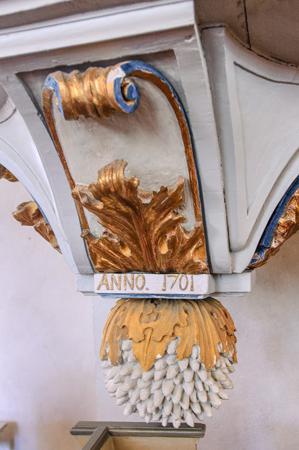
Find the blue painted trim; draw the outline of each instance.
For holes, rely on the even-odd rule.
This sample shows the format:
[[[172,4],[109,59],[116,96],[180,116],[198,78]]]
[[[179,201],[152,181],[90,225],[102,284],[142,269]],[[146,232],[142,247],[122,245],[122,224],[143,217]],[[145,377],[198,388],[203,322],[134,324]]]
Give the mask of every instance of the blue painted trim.
[[[132,60],[120,64],[119,66],[123,73],[118,77],[114,80],[114,94],[117,101],[118,105],[123,111],[127,113],[131,113],[135,111],[139,104],[140,98],[140,94],[138,89],[136,85],[132,80],[128,87],[126,99],[123,97],[122,86],[123,78],[135,75],[133,74],[137,72],[147,73],[153,75],[164,83],[171,92],[179,106],[180,106],[183,111],[183,107],[178,95],[173,87],[169,81],[165,78],[163,74],[152,66],[148,64],[138,60]],[[128,104],[128,100],[133,102],[130,104]]]
[[[50,89],[53,91],[54,91],[56,98],[57,96],[58,103],[58,107],[60,112],[63,116],[64,118],[64,114],[62,105],[62,101],[59,88],[59,84],[50,74],[46,79],[44,84],[44,88]]]
[[[275,231],[277,227],[279,221],[284,212],[287,205],[290,200],[296,191],[299,187],[299,175],[291,185],[286,192],[279,203],[269,221],[264,232],[256,250],[255,254],[250,263],[250,265],[262,260],[263,260],[266,252],[271,246]]]

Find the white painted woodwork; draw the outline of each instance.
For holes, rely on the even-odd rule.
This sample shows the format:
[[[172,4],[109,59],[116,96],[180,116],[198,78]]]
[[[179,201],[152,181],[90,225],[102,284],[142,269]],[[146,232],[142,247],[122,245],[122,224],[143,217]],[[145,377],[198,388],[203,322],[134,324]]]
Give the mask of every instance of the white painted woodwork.
[[[183,274],[151,274],[147,273],[125,274],[107,274],[107,278],[103,278],[103,274],[99,273],[92,275],[77,275],[77,282],[78,290],[87,295],[97,295],[114,298],[125,297],[131,297],[133,293],[135,297],[144,297],[145,294],[150,297],[175,298],[182,297],[198,299],[203,299],[212,295],[240,295],[251,291],[255,281],[255,277],[254,273],[248,271],[241,274],[226,274],[212,275],[208,274],[194,275],[187,275],[187,280]],[[120,289],[116,288],[120,281]],[[131,277],[134,276],[134,281]]]
[[[266,225],[277,204],[299,172],[299,161],[298,157],[299,133],[298,123],[299,113],[299,73],[297,68],[277,63],[260,57],[249,51],[236,42],[223,27],[202,30],[203,38],[209,70],[223,163],[225,192],[230,241],[234,262],[234,271],[240,272],[245,269],[258,244],[259,240]]]
[[[215,283],[212,275],[204,274],[199,275],[179,274],[162,274],[140,273],[117,274],[109,273],[98,273],[94,275],[94,292],[101,295],[109,295],[125,297],[132,297],[132,295],[140,297],[147,296],[161,298],[181,297],[188,298],[202,298],[215,291]]]
[[[90,273],[91,267],[85,251],[84,244],[80,236],[80,229],[76,210],[62,169],[56,153],[54,149],[49,150],[53,145],[38,118],[31,102],[24,98],[22,114],[16,109],[10,100],[6,102],[0,112],[0,162],[11,171],[26,188],[32,197],[39,205],[54,231],[61,249],[73,272]],[[30,123],[32,128],[28,128],[24,118]],[[39,142],[36,146],[34,138]],[[23,90],[21,94],[27,95]]]
[[[193,0],[181,0],[152,3],[142,3],[120,8],[83,14],[79,16],[55,19],[51,21],[28,25],[14,33],[9,29],[0,31],[0,58],[4,58],[36,53],[53,49],[60,49],[80,45],[111,40],[181,28],[194,24]]]
[[[231,258],[229,246],[224,195],[224,184],[221,163],[221,157],[218,139],[208,76],[206,64],[200,39],[197,33],[189,39],[177,44],[175,50],[181,81],[185,95],[187,109],[192,130],[194,147],[200,178],[203,200],[204,215],[210,259],[213,273],[231,273]]]
[[[74,271],[80,274],[91,274],[92,270],[80,232],[77,214],[66,179],[52,143],[40,116],[40,95],[42,83],[48,73],[60,66],[80,67],[83,63],[105,65],[126,59],[141,59],[154,65],[164,73],[174,85],[184,104],[192,130],[196,158],[201,182],[208,249],[216,290],[221,289],[225,292],[239,292],[251,288],[247,277],[236,288],[233,281],[220,283],[221,275],[243,272],[249,263],[269,219],[280,199],[299,172],[298,142],[299,82],[297,68],[274,62],[258,56],[241,45],[221,26],[196,29],[192,0],[126,4],[73,16],[64,17],[0,31],[0,81],[6,92],[0,91],[0,162],[16,173],[32,195],[40,204],[55,232],[62,249]],[[129,160],[128,173],[140,177],[142,186],[149,189],[174,183],[180,174],[186,178],[187,172],[179,131],[171,111],[160,93],[141,80],[140,85],[144,102],[136,113],[129,117],[119,116],[98,123],[82,120],[66,123],[57,115],[58,126],[65,151],[76,180],[85,183],[94,181],[98,168],[119,156]],[[186,208],[189,225],[193,222],[190,201]],[[99,230],[93,219],[92,227],[98,234]]]

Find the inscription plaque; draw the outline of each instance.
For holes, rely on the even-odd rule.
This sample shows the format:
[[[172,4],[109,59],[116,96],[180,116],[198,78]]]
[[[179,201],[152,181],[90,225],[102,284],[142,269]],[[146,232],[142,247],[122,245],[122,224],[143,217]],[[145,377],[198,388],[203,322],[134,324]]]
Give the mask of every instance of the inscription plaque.
[[[210,274],[201,274],[197,275],[180,273],[176,274],[160,274],[138,273],[98,273],[94,275],[94,291],[99,294],[106,295],[120,295],[123,297],[137,296],[144,297],[145,295],[148,297],[180,297],[199,298],[214,291],[214,281]]]

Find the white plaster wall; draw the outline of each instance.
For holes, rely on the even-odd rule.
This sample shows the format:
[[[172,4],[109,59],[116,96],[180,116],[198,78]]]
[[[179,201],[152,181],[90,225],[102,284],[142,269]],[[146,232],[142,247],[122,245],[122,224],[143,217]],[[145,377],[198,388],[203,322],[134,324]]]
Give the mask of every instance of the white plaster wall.
[[[69,433],[70,428],[81,418],[92,419],[95,415],[95,360],[93,338],[92,300],[76,292],[74,278],[62,257],[30,227],[23,227],[11,217],[11,213],[18,204],[29,199],[28,195],[19,183],[13,184],[1,180],[0,189],[1,216],[0,223],[0,402],[0,420],[16,421],[18,428],[16,443],[16,450],[73,450],[77,448],[73,437]]]
[[[0,185],[1,217],[0,224],[0,291],[0,420],[6,419],[18,422],[17,450],[66,450],[79,448],[67,431],[78,420],[124,420],[121,409],[115,406],[104,389],[101,371],[96,361],[101,329],[109,309],[114,302],[85,297],[75,291],[74,278],[60,256],[32,230],[22,227],[11,218],[10,213],[18,203],[26,199],[20,186],[8,184],[3,181]],[[207,434],[201,445],[201,450],[297,450],[299,446],[299,335],[298,327],[299,307],[298,252],[299,235],[292,238],[275,258],[258,271],[257,284],[252,294],[245,297],[222,300],[233,315],[238,329],[239,364],[233,378],[236,388],[230,393],[231,398],[207,422]]]

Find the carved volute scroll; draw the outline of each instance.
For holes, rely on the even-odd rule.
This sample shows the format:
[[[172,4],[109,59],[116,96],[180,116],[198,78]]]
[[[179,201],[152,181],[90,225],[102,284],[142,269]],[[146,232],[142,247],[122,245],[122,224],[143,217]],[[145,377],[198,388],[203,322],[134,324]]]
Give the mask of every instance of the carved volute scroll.
[[[208,273],[207,254],[200,200],[198,178],[193,153],[191,136],[184,109],[174,89],[165,77],[153,67],[140,61],[129,61],[106,68],[91,67],[84,72],[74,71],[70,73],[56,72],[48,76],[43,91],[43,108],[45,117],[57,151],[59,155],[75,199],[82,230],[82,235],[86,241],[96,271],[131,271],[135,270],[152,272],[185,271],[192,273]],[[184,183],[180,180],[175,188],[166,188],[162,186],[159,191],[142,193],[138,187],[139,181],[135,179],[127,180],[124,176],[124,163],[112,162],[100,171],[98,182],[85,188],[81,186],[77,187],[69,168],[56,128],[53,112],[53,95],[57,97],[58,107],[66,120],[77,120],[81,116],[98,120],[115,112],[132,113],[138,108],[140,97],[137,85],[132,78],[141,78],[154,84],[164,94],[172,108],[180,128],[188,168],[195,220],[194,231],[188,232],[182,228],[183,215],[178,213],[184,203]],[[106,231],[100,239],[92,236],[85,213],[84,207],[96,215]],[[116,210],[119,222],[125,219],[132,235],[126,237],[126,243],[120,240],[121,229],[117,229]],[[160,222],[157,211],[165,211],[165,218]],[[126,212],[124,206],[126,202],[130,203]],[[104,204],[103,210],[98,206]]]

